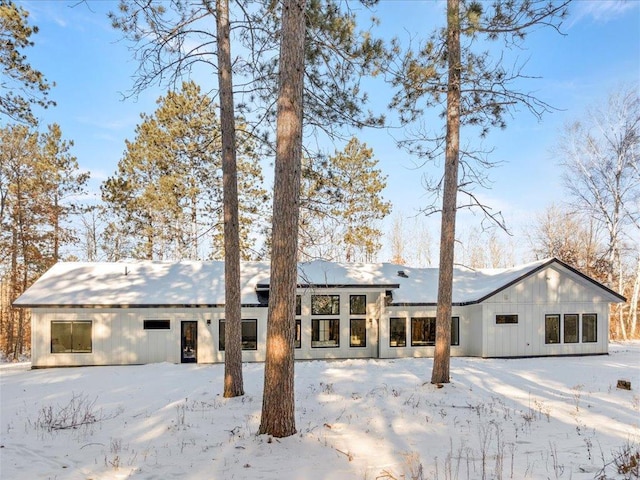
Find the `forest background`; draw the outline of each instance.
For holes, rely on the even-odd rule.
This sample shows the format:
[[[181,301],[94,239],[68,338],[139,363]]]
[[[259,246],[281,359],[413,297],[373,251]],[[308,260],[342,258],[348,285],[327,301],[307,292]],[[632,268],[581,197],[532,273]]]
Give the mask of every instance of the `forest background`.
[[[215,130],[215,76],[195,67],[188,78],[169,84],[161,82],[136,92],[135,81],[139,65],[121,31],[113,28],[107,12],[117,11],[117,2],[40,2],[17,3],[37,30],[23,50],[29,64],[43,73],[51,87],[46,100],[57,103],[44,109],[34,104],[34,122],[2,117],[2,229],[0,239],[2,286],[0,318],[1,349],[13,359],[28,351],[28,323],[25,312],[10,309],[10,302],[57,260],[117,260],[127,258],[171,260],[221,258],[220,177],[206,162],[215,163],[220,147],[211,141],[204,149],[198,141]],[[640,276],[638,146],[636,137],[625,179],[629,182],[624,207],[627,216],[614,239],[619,256],[616,266],[610,263],[612,239],[607,227],[607,207],[596,214],[584,204],[579,185],[571,183],[581,156],[565,148],[582,135],[576,121],[590,128],[612,126],[610,118],[624,107],[637,122],[640,63],[640,7],[637,2],[597,1],[573,3],[560,35],[531,34],[524,49],[499,44],[488,47],[514,65],[524,62],[526,76],[517,79],[517,87],[533,93],[555,109],[538,119],[527,111],[514,112],[505,130],[493,130],[475,146],[485,149],[495,167],[472,194],[505,224],[509,235],[477,211],[460,210],[456,263],[473,268],[504,267],[541,257],[557,256],[626,295],[631,300],[616,314],[612,334],[620,337],[637,335],[638,280]],[[393,91],[386,69],[361,81],[361,88],[369,94],[369,107],[385,121],[373,129],[344,128],[329,135],[317,128],[306,128],[300,244],[300,259],[323,257],[339,261],[391,261],[418,266],[437,266],[438,218],[426,215],[437,203],[427,187],[441,175],[441,160],[430,162],[402,146],[407,134],[439,118],[436,109],[418,124],[403,125],[400,112],[390,107]],[[267,258],[272,159],[259,142],[248,139],[240,151],[242,236],[244,258]],[[390,44],[394,37],[401,51],[416,46],[421,39],[444,21],[441,2],[383,1],[369,9],[356,2],[347,2],[358,27]],[[145,158],[165,158],[165,164],[140,161]],[[21,182],[20,201],[11,203]],[[4,76],[3,91],[13,91]],[[388,70],[402,62],[389,60]],[[199,144],[197,156],[188,150]]]

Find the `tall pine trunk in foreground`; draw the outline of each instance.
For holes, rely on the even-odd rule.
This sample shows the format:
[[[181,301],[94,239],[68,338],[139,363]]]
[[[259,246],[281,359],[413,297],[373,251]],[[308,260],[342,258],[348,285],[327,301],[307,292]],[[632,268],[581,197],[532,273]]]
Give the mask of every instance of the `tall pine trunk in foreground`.
[[[268,315],[266,354],[261,422],[258,433],[272,435],[276,437],[285,437],[295,434],[294,368],[295,300],[297,278],[297,248],[302,142],[305,21],[306,0],[285,0],[283,4],[279,62],[279,88],[278,97],[272,239],[270,293]]]
[[[446,121],[446,141],[443,204],[442,210],[438,294],[436,320],[436,336],[434,360],[431,383],[448,383],[450,379],[450,351],[453,275],[458,178],[459,154],[461,83],[460,26],[459,0],[447,0],[447,25],[448,79]]]
[[[229,0],[218,0],[216,4],[217,36],[218,66],[218,75],[220,98],[220,116],[222,144],[223,198],[225,277],[225,357],[224,398],[244,395],[242,368],[240,273],[239,228],[236,152],[236,143],[230,45]]]

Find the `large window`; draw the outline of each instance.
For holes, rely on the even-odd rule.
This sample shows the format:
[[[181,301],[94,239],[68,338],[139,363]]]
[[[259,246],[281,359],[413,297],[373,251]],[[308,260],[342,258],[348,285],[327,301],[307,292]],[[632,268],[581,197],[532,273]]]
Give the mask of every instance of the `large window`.
[[[402,347],[406,346],[406,318],[390,318],[390,347]]]
[[[340,295],[312,295],[311,300],[311,305],[312,315],[340,315]]]
[[[146,330],[166,330],[170,329],[170,320],[143,320],[143,328]]]
[[[411,346],[435,346],[436,317],[413,317],[411,320]],[[459,345],[459,317],[451,317],[451,345],[455,346]]]
[[[350,295],[350,314],[355,315],[366,315],[366,295]]]
[[[257,350],[257,319],[243,319],[241,326],[241,334],[242,350]],[[225,320],[220,320],[219,325],[219,351],[225,351]]]
[[[593,342],[597,342],[597,314],[582,314],[582,342],[587,343]]]
[[[518,322],[518,315],[516,314],[499,314],[497,315],[496,316],[496,324],[517,324]]]
[[[578,314],[564,314],[564,329],[563,333],[564,343],[578,343],[579,339],[579,335],[578,328],[579,330]]]
[[[545,315],[545,344],[555,344],[560,343],[560,315],[553,314],[549,315]]]
[[[312,319],[312,332],[311,345],[313,348],[328,347],[339,347],[340,333],[340,323],[339,319]]]
[[[435,345],[436,317],[413,317],[411,320],[411,346],[430,346]]]
[[[51,321],[51,353],[92,353],[92,321]]]
[[[366,347],[366,319],[356,319],[352,318],[350,321],[350,347]]]

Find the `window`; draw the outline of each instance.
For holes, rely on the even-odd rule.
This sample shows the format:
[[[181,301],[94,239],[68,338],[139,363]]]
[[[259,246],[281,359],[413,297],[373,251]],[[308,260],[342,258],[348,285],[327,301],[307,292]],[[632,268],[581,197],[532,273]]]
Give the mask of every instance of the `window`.
[[[597,314],[582,314],[582,342],[586,343],[597,342]]]
[[[301,348],[301,321],[300,319],[296,319],[295,334],[295,348]]]
[[[456,346],[460,345],[459,332],[459,317],[452,317],[451,322],[451,344],[452,346]]]
[[[350,347],[366,347],[366,319],[350,319]]]
[[[92,321],[51,321],[51,353],[92,353]]]
[[[496,324],[517,324],[518,322],[518,315],[516,314],[499,314],[497,315],[496,316]]]
[[[416,317],[411,319],[411,346],[431,346],[435,345],[436,317]]]
[[[350,314],[357,315],[366,315],[366,295],[350,295]]]
[[[143,320],[143,328],[146,330],[166,330],[170,329],[170,320]]]
[[[406,346],[406,318],[390,318],[390,347],[402,347]]]
[[[312,331],[311,346],[315,348],[322,347],[339,347],[340,327],[340,323],[339,319],[312,319]]]
[[[564,330],[563,334],[564,338],[564,343],[577,343],[579,340],[579,336],[578,327],[579,329],[578,314],[564,314]]]
[[[295,315],[300,316],[301,314],[301,295],[296,295],[296,300]]]
[[[553,344],[560,343],[560,315],[553,314],[551,315],[545,315],[545,344]]]
[[[243,319],[241,326],[241,334],[242,350],[257,350],[257,319]],[[225,320],[219,320],[219,351],[225,351]]]
[[[312,315],[340,315],[340,295],[312,295],[311,302]]]
[[[435,346],[436,317],[415,317],[411,319],[411,327],[412,331],[411,338],[411,346]],[[451,317],[451,345],[455,346],[459,345],[459,317]]]

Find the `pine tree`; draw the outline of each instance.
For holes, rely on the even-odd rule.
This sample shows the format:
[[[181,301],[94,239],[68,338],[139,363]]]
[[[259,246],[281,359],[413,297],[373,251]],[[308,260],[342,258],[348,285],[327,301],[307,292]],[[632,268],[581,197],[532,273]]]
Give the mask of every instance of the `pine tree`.
[[[486,179],[485,170],[495,165],[487,159],[487,152],[462,150],[460,146],[461,127],[466,127],[465,133],[484,138],[493,127],[506,128],[505,117],[518,106],[523,106],[538,117],[552,108],[534,96],[512,89],[513,82],[523,77],[520,65],[510,72],[502,65],[501,57],[494,61],[488,51],[476,54],[475,47],[480,39],[493,40],[504,39],[506,45],[520,46],[528,31],[538,26],[550,26],[557,29],[565,15],[569,0],[562,0],[557,3],[544,0],[496,2],[490,5],[472,0],[447,0],[446,27],[433,35],[416,51],[411,50],[405,55],[402,67],[394,82],[400,88],[392,102],[405,122],[413,122],[420,118],[425,108],[441,107],[446,126],[441,133],[420,131],[416,137],[406,140],[403,144],[427,161],[444,155],[444,175],[431,185],[434,192],[442,195],[442,207],[432,205],[425,208],[426,213],[442,212],[435,357],[431,381],[437,383],[449,383],[450,328],[455,232],[455,224],[459,193],[467,195],[471,206],[475,206],[504,229],[500,213],[495,213],[486,205],[481,204],[473,191],[473,187],[482,186]]]
[[[42,73],[29,64],[22,50],[34,45],[31,36],[39,31],[37,26],[29,26],[28,21],[29,13],[21,6],[17,6],[12,0],[0,0],[0,63],[3,69],[0,98],[0,113],[15,121],[32,125],[37,123],[32,110],[33,104],[45,108],[56,104],[47,98],[51,86]]]
[[[274,192],[271,273],[263,399],[259,434],[268,434],[277,437],[286,437],[296,433],[295,419],[294,372],[295,300],[297,281],[297,245],[302,147],[305,26],[305,0],[285,0],[283,4],[280,55],[280,60],[275,173]]]

